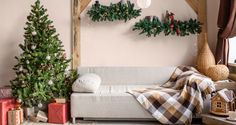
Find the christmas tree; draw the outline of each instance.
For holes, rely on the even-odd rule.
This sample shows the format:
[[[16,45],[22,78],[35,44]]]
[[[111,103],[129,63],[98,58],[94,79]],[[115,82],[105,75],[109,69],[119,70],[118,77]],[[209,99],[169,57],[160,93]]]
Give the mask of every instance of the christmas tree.
[[[60,97],[67,98],[69,97],[69,95],[71,84],[69,84],[74,77],[75,76],[71,76],[71,71],[67,70],[69,65],[70,60],[67,60],[65,54],[62,43],[59,39],[59,34],[57,34],[54,26],[51,24],[54,22],[48,19],[47,9],[45,9],[43,5],[41,5],[39,0],[37,0],[34,5],[31,6],[32,8],[30,13],[27,19],[24,37],[24,44],[19,45],[23,52],[18,57],[14,57],[17,59],[18,63],[14,68],[16,75],[15,79],[11,81],[13,91],[13,95],[25,106],[31,107],[32,106],[36,106],[40,107],[51,99]]]

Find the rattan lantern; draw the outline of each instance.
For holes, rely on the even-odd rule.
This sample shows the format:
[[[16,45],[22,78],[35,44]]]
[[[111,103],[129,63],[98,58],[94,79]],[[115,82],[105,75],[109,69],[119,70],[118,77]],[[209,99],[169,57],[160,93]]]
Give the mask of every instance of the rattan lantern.
[[[206,75],[212,79],[213,81],[226,80],[228,78],[229,74],[229,70],[227,66],[223,65],[213,65],[215,66],[210,66],[207,71],[206,74]]]

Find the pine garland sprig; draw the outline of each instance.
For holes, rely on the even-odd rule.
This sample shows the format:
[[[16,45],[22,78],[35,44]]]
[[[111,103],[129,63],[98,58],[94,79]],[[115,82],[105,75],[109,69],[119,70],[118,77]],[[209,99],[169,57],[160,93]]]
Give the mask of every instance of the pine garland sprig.
[[[183,36],[187,36],[191,34],[197,34],[201,33],[201,25],[202,25],[198,20],[190,18],[188,21],[184,21],[176,20],[174,18],[174,14],[167,11],[166,14],[166,15],[163,20],[161,20],[157,17],[156,16],[152,17],[151,16],[147,16],[143,19],[142,19],[138,22],[136,22],[134,26],[133,31],[137,30],[141,30],[142,31],[138,34],[145,34],[149,37],[153,35],[155,37],[161,33],[162,32],[164,32],[165,36],[172,35]]]
[[[99,1],[96,1],[95,4],[93,4],[91,8],[87,13],[92,20],[93,21],[95,22],[106,21],[124,20],[126,22],[131,19],[136,18],[141,15],[141,9],[135,9],[134,7],[134,3],[132,3],[129,1],[126,3],[119,2],[114,4],[112,2],[109,6],[103,5],[100,4]]]

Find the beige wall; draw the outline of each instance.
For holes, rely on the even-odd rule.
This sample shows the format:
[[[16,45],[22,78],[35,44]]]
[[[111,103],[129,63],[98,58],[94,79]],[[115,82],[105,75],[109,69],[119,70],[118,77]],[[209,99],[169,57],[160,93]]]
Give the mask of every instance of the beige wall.
[[[218,31],[217,24],[218,12],[220,0],[207,0],[207,10],[208,26],[208,38],[209,44],[213,52],[215,52],[216,43],[217,39],[217,35]]]
[[[147,38],[147,37],[142,35],[138,35],[139,32],[133,32],[132,28],[135,22],[144,17],[148,15],[155,15],[160,17],[168,10],[175,13],[177,19],[186,20],[190,18],[197,18],[195,13],[185,1],[186,0],[152,0],[152,4],[148,9],[144,9],[141,16],[126,23],[121,21],[109,22],[103,22],[95,23],[91,21],[88,17],[86,13],[88,8],[82,13],[81,20],[82,20],[81,33],[82,38],[81,39],[81,55],[81,65],[84,66],[160,66],[187,65],[193,65],[196,57],[197,51],[197,36],[193,35],[185,37],[169,36],[160,35],[160,36]],[[108,4],[111,2],[108,0],[99,0],[103,4]],[[95,0],[94,0],[89,5],[90,7]],[[118,2],[120,0],[113,0],[114,2]]]
[[[0,52],[0,86],[2,85],[9,84],[9,80],[13,78],[14,77],[14,73],[12,69],[15,64],[16,64],[16,59],[15,61],[14,56],[18,55],[20,51],[18,44],[23,42],[24,38],[23,37],[24,32],[23,28],[25,27],[26,18],[30,11],[30,5],[34,3],[34,0],[1,0],[0,3]],[[70,53],[71,31],[71,4],[70,0],[41,0],[42,2],[48,10],[48,12],[50,17],[54,22],[55,27],[56,27],[59,34],[60,34],[60,38],[65,46],[66,51],[68,56]]]
[[[82,41],[81,45],[82,53],[82,65],[96,65],[109,66],[113,65],[126,66],[161,66],[185,64],[193,64],[196,54],[196,36],[193,35],[188,37],[178,37],[170,36],[166,37],[162,35],[155,38],[148,38],[143,36],[139,36],[137,32],[132,32],[131,30],[132,26],[138,19],[130,21],[126,23],[121,22],[95,23],[91,22],[85,15],[82,19]],[[1,49],[0,58],[0,86],[2,85],[9,84],[9,80],[15,76],[12,68],[16,63],[14,56],[18,55],[20,51],[18,44],[23,41],[23,34],[24,32],[23,27],[25,26],[26,18],[30,10],[30,6],[33,2],[33,0],[0,0],[0,14],[1,18],[0,23],[0,51]],[[41,0],[42,2],[48,10],[51,18],[53,20],[58,32],[60,33],[60,38],[65,46],[67,55],[70,55],[71,31],[71,0]],[[152,0],[153,5],[149,8],[144,10],[140,19],[146,15],[156,15],[161,16],[162,13],[165,13],[165,10],[170,10],[176,14],[176,18],[185,19],[191,17],[195,18],[196,16],[191,9],[183,0]],[[217,4],[219,0],[208,0],[208,17],[209,41],[212,49],[215,45],[216,27]]]

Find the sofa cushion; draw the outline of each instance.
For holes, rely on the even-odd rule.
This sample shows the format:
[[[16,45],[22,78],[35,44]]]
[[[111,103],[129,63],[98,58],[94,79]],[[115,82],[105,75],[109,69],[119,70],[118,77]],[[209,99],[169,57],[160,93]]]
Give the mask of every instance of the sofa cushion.
[[[72,90],[75,92],[95,92],[97,91],[99,87],[101,82],[101,78],[96,74],[90,73],[86,73],[88,74],[85,74],[81,76],[74,82],[72,86]]]
[[[94,73],[100,76],[102,80],[102,84],[105,85],[143,85],[156,84],[160,85],[168,81],[171,75],[175,69],[175,67],[78,67],[78,74],[82,75],[88,73]]]

